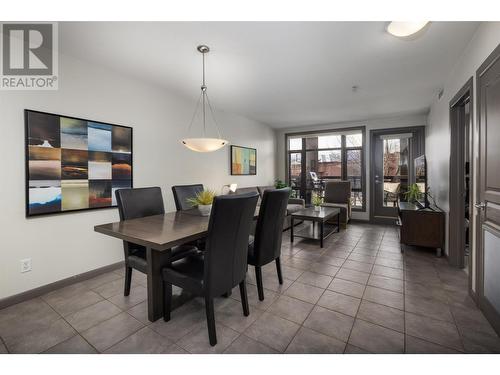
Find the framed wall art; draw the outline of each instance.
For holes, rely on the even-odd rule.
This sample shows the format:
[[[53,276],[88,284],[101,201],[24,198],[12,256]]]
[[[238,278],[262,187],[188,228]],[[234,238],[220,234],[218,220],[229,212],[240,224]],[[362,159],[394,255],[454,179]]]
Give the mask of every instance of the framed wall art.
[[[30,110],[25,110],[26,205],[26,216],[31,216],[112,207],[116,207],[114,190],[121,188],[131,188],[133,184],[133,140],[131,127]]]
[[[252,148],[231,145],[231,175],[256,175],[257,162],[256,149]]]

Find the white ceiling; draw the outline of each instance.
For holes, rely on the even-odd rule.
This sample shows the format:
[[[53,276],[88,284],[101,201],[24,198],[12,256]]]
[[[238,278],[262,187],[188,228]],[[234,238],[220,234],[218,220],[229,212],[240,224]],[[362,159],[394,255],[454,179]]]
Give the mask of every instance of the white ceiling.
[[[478,25],[473,22],[432,22],[416,40],[400,40],[386,33],[384,22],[217,22],[99,22],[71,23],[60,23],[59,32],[62,52],[87,60],[165,87],[193,101],[193,107],[198,96],[201,77],[201,56],[196,50],[196,46],[203,43],[212,47],[207,59],[207,85],[212,103],[217,109],[237,113],[268,124],[276,128],[344,121],[350,121],[402,114],[426,112],[440,89],[459,55],[471,38]],[[350,87],[355,85],[359,87],[355,94]]]

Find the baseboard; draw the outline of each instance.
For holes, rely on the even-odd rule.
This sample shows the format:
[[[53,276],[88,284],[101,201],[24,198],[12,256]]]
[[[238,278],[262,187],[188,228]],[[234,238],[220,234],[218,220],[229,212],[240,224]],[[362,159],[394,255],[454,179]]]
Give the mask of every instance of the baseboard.
[[[478,307],[479,309],[479,302],[478,298],[477,293],[470,288],[469,289],[469,295],[473,300]]]
[[[124,267],[124,262],[122,261],[109,265],[64,279],[14,295],[1,299],[0,300],[0,309],[34,298],[75,283],[90,279],[104,273],[109,272]]]
[[[380,221],[376,220],[368,219],[358,219],[350,218],[348,225],[350,223],[367,224],[382,225],[391,226],[395,226],[397,225],[393,222],[396,221],[391,219],[391,220],[384,223]]]

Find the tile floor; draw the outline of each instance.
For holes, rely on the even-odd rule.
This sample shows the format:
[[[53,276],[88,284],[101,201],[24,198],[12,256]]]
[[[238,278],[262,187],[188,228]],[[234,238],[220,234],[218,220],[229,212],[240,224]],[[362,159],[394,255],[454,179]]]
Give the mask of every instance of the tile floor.
[[[265,301],[258,302],[253,269],[249,269],[247,280],[251,311],[249,318],[243,316],[237,287],[230,298],[221,298],[216,301],[218,346],[209,347],[203,300],[193,299],[173,312],[171,321],[166,323],[161,319],[151,324],[146,317],[146,278],[135,271],[130,297],[123,297],[123,269],[107,273],[0,311],[0,353],[496,353],[500,352],[500,340],[467,293],[467,277],[465,272],[449,267],[445,258],[436,258],[432,251],[408,249],[401,255],[395,228],[356,223],[328,239],[324,249],[307,240],[297,240],[291,246],[288,231],[283,235],[282,256],[284,284],[278,285],[274,263],[264,267]]]

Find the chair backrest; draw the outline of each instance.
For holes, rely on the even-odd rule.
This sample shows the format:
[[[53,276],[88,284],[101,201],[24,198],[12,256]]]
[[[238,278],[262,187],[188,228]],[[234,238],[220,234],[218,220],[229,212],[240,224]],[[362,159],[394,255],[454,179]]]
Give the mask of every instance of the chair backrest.
[[[177,211],[183,210],[187,210],[192,208],[192,204],[187,201],[186,199],[195,198],[197,194],[204,190],[203,184],[193,184],[191,185],[180,185],[172,186],[172,190],[174,197],[175,206]]]
[[[120,220],[125,220],[143,217],[163,214],[165,213],[162,195],[160,187],[149,187],[147,188],[142,188],[120,189],[116,190],[115,194],[120,216]]]
[[[230,193],[234,195],[239,195],[251,193],[255,193],[259,194],[257,205],[260,205],[261,199],[260,193],[258,187],[256,186],[252,186],[254,187],[243,187],[237,188],[237,189],[234,193]]]
[[[254,244],[254,252],[257,264],[264,265],[280,256],[281,250],[282,235],[288,200],[290,196],[291,188],[282,188],[284,189],[265,190],[260,207],[255,233]]]
[[[247,194],[239,194],[219,196],[214,198],[208,229],[205,256],[204,283],[208,293],[214,297],[230,290],[245,278],[247,266],[248,242],[258,197],[258,193],[249,193]]]
[[[275,186],[259,186],[257,187],[260,197],[261,198],[262,198],[265,191],[269,190],[273,190],[276,189]]]
[[[247,194],[251,192],[259,193],[259,191],[257,187],[255,186],[253,187],[241,187],[237,188],[237,190],[233,193],[232,194],[240,195],[243,194]]]
[[[386,182],[385,181],[383,185],[384,187],[384,191],[394,194],[398,193],[400,189],[400,183]]]
[[[325,186],[324,201],[326,203],[347,203],[350,201],[351,193],[351,181],[327,181]]]

